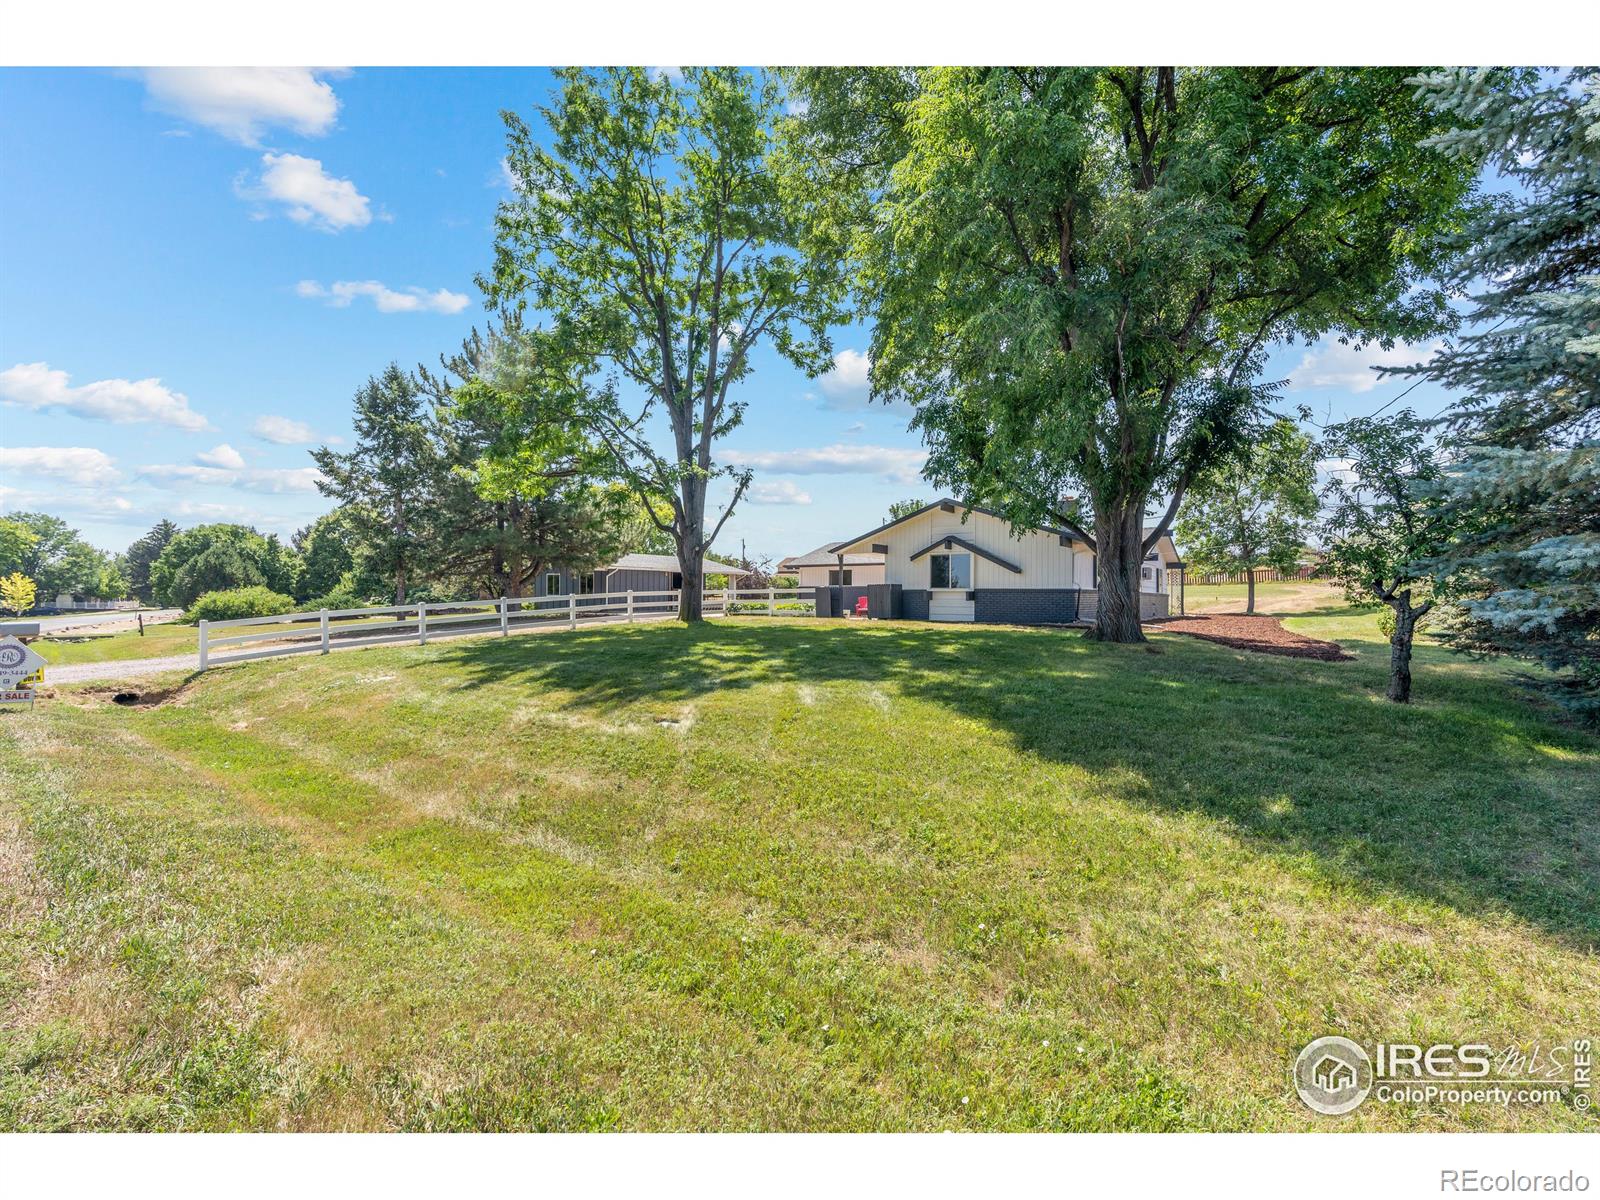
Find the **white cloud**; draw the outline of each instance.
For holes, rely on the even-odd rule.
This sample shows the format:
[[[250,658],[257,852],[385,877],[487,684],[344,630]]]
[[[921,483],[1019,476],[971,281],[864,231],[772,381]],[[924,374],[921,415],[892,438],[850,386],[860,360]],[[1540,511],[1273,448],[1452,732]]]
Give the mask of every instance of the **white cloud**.
[[[322,136],[331,130],[341,105],[331,86],[320,77],[341,73],[324,68],[288,67],[170,67],[145,69],[141,74],[153,108],[200,124],[244,145],[257,146],[267,128],[285,128],[303,136]]]
[[[682,66],[653,66],[646,69],[649,77],[656,82],[664,78],[670,79],[675,83],[682,83],[686,77]]]
[[[789,474],[857,474],[880,475],[896,482],[910,483],[919,481],[927,452],[920,449],[836,444],[826,447],[776,451],[724,451],[723,457],[731,463],[757,469]]]
[[[0,373],[0,401],[37,411],[57,409],[83,417],[121,424],[145,422],[164,424],[194,433],[212,428],[206,418],[190,409],[187,397],[162,385],[157,377],[141,380],[107,379],[72,388],[69,373],[52,369],[44,362],[18,364]]]
[[[263,172],[255,184],[240,183],[237,188],[243,198],[282,204],[291,220],[327,232],[337,232],[343,229],[365,227],[372,219],[371,201],[350,180],[333,177],[326,172],[320,160],[293,154],[268,153],[262,155]]]
[[[258,439],[279,445],[312,445],[318,440],[312,428],[307,423],[276,415],[263,415],[252,424],[250,432]]]
[[[1385,382],[1394,382],[1393,378],[1380,375],[1374,368],[1407,366],[1429,360],[1442,346],[1443,342],[1436,341],[1422,346],[1400,342],[1388,351],[1373,343],[1359,349],[1355,344],[1335,342],[1305,354],[1290,376],[1290,390],[1330,387],[1341,388],[1358,393],[1367,392]]]
[[[844,432],[847,434],[852,434],[864,431],[865,427],[865,423],[857,421],[847,426]]]
[[[467,295],[440,289],[431,292],[424,288],[413,286],[397,291],[376,280],[360,281],[339,281],[325,287],[316,280],[301,280],[296,287],[297,294],[304,298],[321,298],[334,307],[348,307],[356,297],[370,297],[378,311],[386,313],[403,312],[430,312],[452,314],[462,312],[470,302]]]
[[[210,450],[200,452],[195,455],[195,462],[203,466],[231,469],[243,469],[246,465],[244,458],[237,450],[227,443],[221,443]]]
[[[788,479],[768,482],[754,482],[745,494],[750,503],[768,505],[811,505],[812,496]]]
[[[818,386],[823,394],[825,407],[837,409],[859,408],[867,404],[870,398],[869,380],[870,358],[865,352],[847,349],[835,354],[833,368],[818,379]]]
[[[139,472],[145,479],[174,483],[233,488],[263,494],[314,493],[322,476],[316,468],[258,468],[232,469],[216,467],[158,464],[142,467]]]
[[[83,447],[0,447],[0,469],[10,472],[60,479],[79,486],[95,486],[114,482],[121,477],[114,459],[98,449]]]

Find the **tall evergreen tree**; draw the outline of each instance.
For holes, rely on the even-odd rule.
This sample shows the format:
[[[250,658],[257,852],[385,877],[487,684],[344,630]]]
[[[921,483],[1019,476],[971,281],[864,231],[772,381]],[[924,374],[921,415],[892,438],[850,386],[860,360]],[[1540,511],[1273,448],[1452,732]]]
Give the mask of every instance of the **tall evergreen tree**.
[[[1432,139],[1435,145],[1473,163],[1485,158],[1519,186],[1491,202],[1464,230],[1456,283],[1477,290],[1471,299],[1470,330],[1416,372],[1462,394],[1449,422],[1462,453],[1448,473],[1444,496],[1463,518],[1462,539],[1436,562],[1436,573],[1461,615],[1440,635],[1464,650],[1512,654],[1555,671],[1556,694],[1590,720],[1600,721],[1600,216],[1600,69],[1589,67],[1555,78],[1531,71],[1453,70],[1427,75],[1423,92],[1438,110],[1461,127]]]
[[[1243,68],[816,68],[795,73],[806,107],[794,122],[796,159],[805,169],[818,223],[852,227],[865,313],[874,323],[871,377],[875,397],[910,402],[930,447],[929,477],[1026,525],[1056,518],[1061,494],[1081,489],[1091,509],[1100,583],[1094,636],[1115,641],[1140,641],[1139,568],[1197,477],[1246,446],[1265,421],[1265,391],[1254,382],[1266,346],[1333,335],[1386,342],[1428,335],[1450,319],[1444,296],[1422,284],[1439,263],[1438,235],[1454,229],[1477,169],[1418,143],[1443,127],[1400,69],[1263,67]],[[1145,527],[1146,506],[1165,496],[1166,514]]]
[[[178,526],[169,520],[165,519],[129,546],[125,556],[125,570],[129,588],[141,602],[148,605],[155,602],[150,580],[150,569],[167,545],[179,531]]]
[[[318,489],[347,506],[377,569],[393,584],[393,604],[405,604],[407,588],[420,575],[425,553],[427,530],[443,467],[436,444],[433,418],[419,384],[392,362],[380,377],[372,378],[356,393],[354,425],[357,445],[348,453],[338,453],[324,446],[311,453],[323,475]]]

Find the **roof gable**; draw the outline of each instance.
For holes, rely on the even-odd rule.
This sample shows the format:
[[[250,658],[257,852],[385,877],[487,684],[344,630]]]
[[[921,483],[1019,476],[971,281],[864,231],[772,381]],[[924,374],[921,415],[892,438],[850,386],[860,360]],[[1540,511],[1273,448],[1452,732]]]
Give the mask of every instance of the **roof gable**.
[[[837,544],[840,549],[857,547],[889,529],[938,509],[948,512],[965,512],[983,515],[1007,524],[1009,533],[1009,524],[1003,516],[991,509],[963,504],[946,496],[901,517],[897,518],[853,539]],[[1087,534],[1074,525],[1064,521],[1055,525],[1042,524],[1030,527],[1038,531],[1055,534],[1087,545],[1090,540]]]

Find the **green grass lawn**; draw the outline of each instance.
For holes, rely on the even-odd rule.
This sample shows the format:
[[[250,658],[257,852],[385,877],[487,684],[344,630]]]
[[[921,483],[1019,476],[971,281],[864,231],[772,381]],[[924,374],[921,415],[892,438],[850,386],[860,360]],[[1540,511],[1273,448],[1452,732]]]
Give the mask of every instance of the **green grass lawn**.
[[[1333,606],[1343,607],[1345,603],[1342,592],[1336,585],[1320,580],[1286,580],[1257,583],[1256,588],[1256,609],[1257,613],[1280,614]],[[1244,584],[1201,585],[1190,582],[1185,586],[1183,599],[1186,612],[1191,615],[1208,612],[1245,612],[1249,588]],[[1172,612],[1177,613],[1178,597],[1172,596]]]
[[[1421,647],[1412,708],[1382,702],[1385,650],[1370,616],[1318,613],[1290,627],[1347,643],[1359,659],[1333,664],[1253,655],[1166,633],[1147,646],[1101,646],[1058,631],[802,620],[611,626],[543,637],[468,640],[231,666],[197,678],[156,708],[119,708],[89,688],[0,718],[0,1129],[1596,1129],[1595,1117],[1568,1107],[1364,1106],[1345,1118],[1314,1117],[1292,1093],[1289,1064],[1307,1040],[1336,1031],[1363,1040],[1541,1042],[1600,1032],[1600,740],[1563,726],[1494,668]]]
[[[30,645],[51,665],[120,661],[168,656],[196,652],[198,632],[194,626],[173,623],[147,624],[142,637],[137,630],[101,633],[88,628],[33,640]]]

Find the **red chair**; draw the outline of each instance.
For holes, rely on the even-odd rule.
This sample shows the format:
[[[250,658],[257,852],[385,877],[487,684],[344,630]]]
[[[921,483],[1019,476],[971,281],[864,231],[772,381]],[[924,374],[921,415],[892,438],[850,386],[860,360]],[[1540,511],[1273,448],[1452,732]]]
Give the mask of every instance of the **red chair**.
[[[858,597],[854,610],[854,615],[864,617],[868,615],[869,605],[869,598],[866,594]]]

